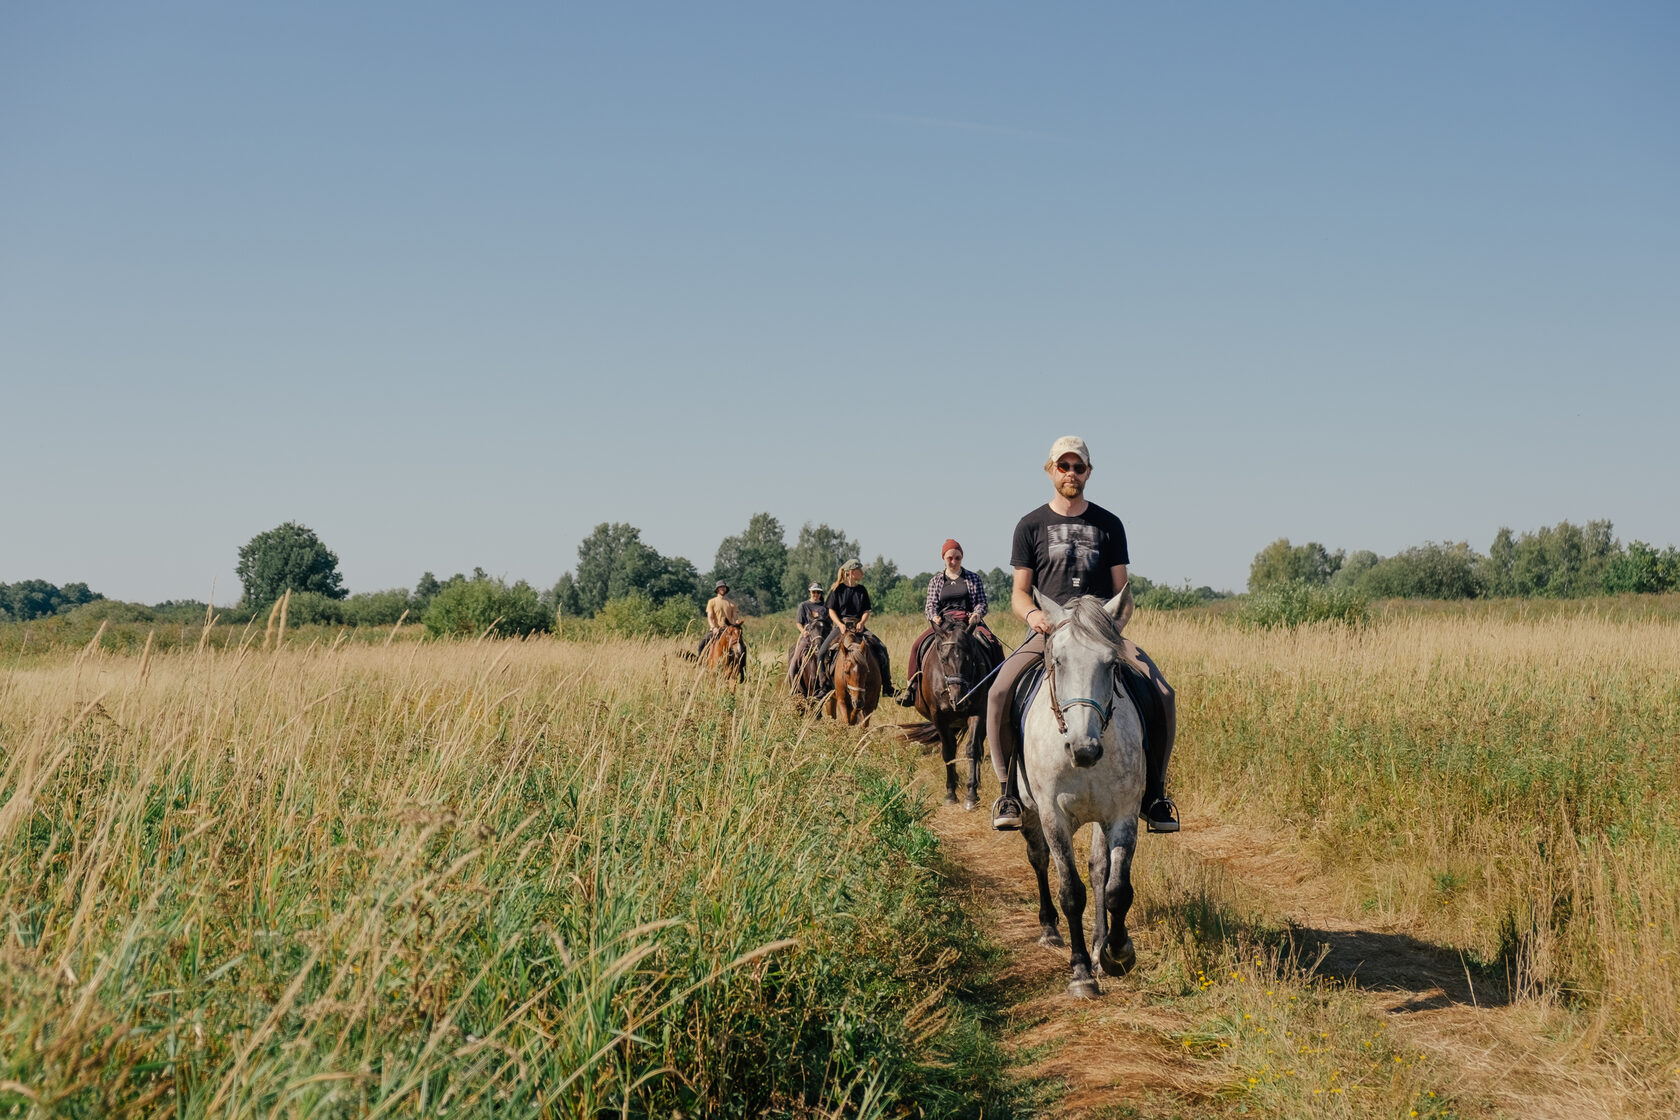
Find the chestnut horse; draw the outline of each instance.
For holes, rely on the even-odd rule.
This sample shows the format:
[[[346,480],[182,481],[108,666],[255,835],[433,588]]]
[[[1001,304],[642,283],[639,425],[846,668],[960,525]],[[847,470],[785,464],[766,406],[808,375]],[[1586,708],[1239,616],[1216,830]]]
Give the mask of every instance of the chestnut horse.
[[[738,682],[744,681],[747,650],[740,622],[726,624],[707,646],[705,660],[708,668],[732,677]]]
[[[923,648],[920,664],[909,667],[913,674],[918,668],[922,674],[914,699],[915,708],[929,722],[905,729],[906,737],[921,743],[940,743],[946,771],[946,804],[956,804],[957,773],[956,756],[958,744],[966,738],[967,781],[962,804],[966,810],[976,809],[979,799],[979,773],[986,731],[987,690],[978,687],[996,664],[997,656],[975,633],[979,618],[970,619],[962,612],[947,612],[934,627],[934,633]]]
[[[834,686],[825,703],[826,714],[850,725],[866,724],[879,703],[882,687],[879,663],[865,633],[850,626],[845,626],[836,638],[833,671]]]

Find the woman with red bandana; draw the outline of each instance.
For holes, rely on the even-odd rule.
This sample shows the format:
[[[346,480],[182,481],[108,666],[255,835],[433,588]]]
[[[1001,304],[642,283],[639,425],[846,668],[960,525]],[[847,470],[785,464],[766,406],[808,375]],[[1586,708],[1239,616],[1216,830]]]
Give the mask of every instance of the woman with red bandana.
[[[925,598],[924,613],[929,625],[912,644],[908,666],[911,675],[907,687],[898,702],[903,706],[913,706],[920,675],[921,656],[926,644],[934,636],[936,626],[946,612],[962,612],[974,626],[974,632],[990,650],[1000,655],[1001,645],[991,631],[979,621],[987,612],[988,604],[983,582],[978,574],[962,566],[963,552],[961,545],[954,539],[946,539],[942,545],[943,569],[931,578]]]

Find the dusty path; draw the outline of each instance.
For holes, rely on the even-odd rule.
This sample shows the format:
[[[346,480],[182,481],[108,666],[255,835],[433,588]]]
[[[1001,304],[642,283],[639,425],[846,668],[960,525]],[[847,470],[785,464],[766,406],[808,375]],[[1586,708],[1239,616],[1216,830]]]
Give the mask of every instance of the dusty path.
[[[1471,977],[1458,955],[1397,930],[1365,926],[1337,909],[1338,891],[1318,877],[1283,837],[1196,814],[1191,806],[1184,831],[1173,837],[1145,836],[1138,860],[1192,859],[1216,867],[1244,906],[1294,928],[1305,960],[1324,954],[1318,973],[1357,988],[1373,1016],[1443,1069],[1460,1115],[1563,1118],[1669,1117],[1672,1110],[1652,1099],[1630,1100],[1614,1074],[1542,1033],[1549,1008],[1509,998],[1502,985]],[[1037,945],[1036,890],[1019,836],[992,831],[987,813],[940,806],[930,823],[957,865],[951,884],[991,936],[1009,950],[1012,959],[998,979],[1008,1018],[1007,1040],[1025,1077],[1051,1079],[1065,1086],[1053,1113],[1067,1118],[1182,1117],[1227,1112],[1230,1070],[1191,1053],[1175,1038],[1196,1026],[1180,1001],[1131,978],[1103,979],[1104,993],[1097,1001],[1074,1001],[1066,995],[1067,951]],[[936,756],[925,756],[918,774],[937,800],[943,795],[943,771]],[[1133,924],[1140,959],[1160,950],[1160,934]],[[1362,1112],[1304,1107],[1290,1115],[1355,1115]],[[988,804],[996,789],[986,785],[982,797]]]

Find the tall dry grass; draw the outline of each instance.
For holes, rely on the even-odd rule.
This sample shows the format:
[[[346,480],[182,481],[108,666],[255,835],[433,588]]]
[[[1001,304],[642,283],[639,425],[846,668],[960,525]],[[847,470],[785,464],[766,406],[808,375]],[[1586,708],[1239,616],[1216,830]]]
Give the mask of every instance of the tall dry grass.
[[[740,690],[717,688],[659,646],[633,642],[422,643],[261,648],[259,630],[242,643],[115,655],[97,647],[0,676],[0,1109],[19,1115],[314,1116],[881,1115],[911,1099],[936,1116],[1008,1112],[1000,1075],[969,1010],[950,994],[977,960],[977,942],[937,893],[933,843],[896,762],[876,760],[866,741],[799,723],[764,672]]]
[[[1141,613],[1133,631],[1179,688],[1181,731],[1173,772],[1191,824],[1199,811],[1294,832],[1331,881],[1343,885],[1343,909],[1471,955],[1526,994],[1566,1007],[1581,1044],[1647,1081],[1672,1079],[1680,1041],[1680,635],[1673,620],[1621,621],[1585,614],[1520,619],[1434,614],[1390,614],[1371,627],[1251,633],[1205,617]]]

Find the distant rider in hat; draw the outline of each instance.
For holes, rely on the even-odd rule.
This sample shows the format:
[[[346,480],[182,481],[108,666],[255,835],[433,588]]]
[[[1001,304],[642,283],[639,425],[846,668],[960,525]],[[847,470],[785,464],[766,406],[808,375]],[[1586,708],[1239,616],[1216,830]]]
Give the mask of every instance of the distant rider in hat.
[[[716,584],[714,597],[707,601],[705,611],[709,629],[701,641],[698,652],[703,655],[710,642],[728,625],[739,625],[740,621],[739,609],[734,602],[727,597],[729,588],[726,582],[719,580]]]

